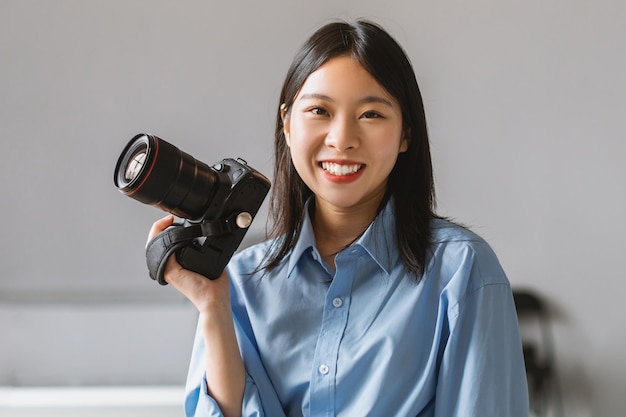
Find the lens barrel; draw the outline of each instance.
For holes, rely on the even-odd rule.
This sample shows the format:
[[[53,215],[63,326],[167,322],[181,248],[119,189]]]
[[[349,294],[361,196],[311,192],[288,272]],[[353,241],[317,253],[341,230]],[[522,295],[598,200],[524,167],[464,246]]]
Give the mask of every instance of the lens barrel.
[[[152,135],[141,133],[132,138],[122,152],[117,162],[114,175],[115,186],[124,194],[143,203],[152,205],[177,216],[192,221],[202,221],[211,203],[217,184],[218,178],[214,171],[206,164],[196,159],[162,139]]]

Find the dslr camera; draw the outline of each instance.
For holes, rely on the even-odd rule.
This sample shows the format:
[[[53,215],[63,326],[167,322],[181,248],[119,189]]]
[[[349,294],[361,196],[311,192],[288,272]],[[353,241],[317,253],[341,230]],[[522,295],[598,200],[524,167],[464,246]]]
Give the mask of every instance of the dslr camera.
[[[114,175],[114,183],[120,192],[143,203],[155,206],[178,217],[182,220],[154,237],[147,245],[146,256],[150,277],[162,285],[166,285],[163,275],[165,264],[170,255],[174,253],[181,266],[211,279],[219,277],[244,237],[270,188],[270,181],[240,158],[235,159],[225,158],[211,167],[154,135],[141,133],[132,138],[122,152],[117,162]]]

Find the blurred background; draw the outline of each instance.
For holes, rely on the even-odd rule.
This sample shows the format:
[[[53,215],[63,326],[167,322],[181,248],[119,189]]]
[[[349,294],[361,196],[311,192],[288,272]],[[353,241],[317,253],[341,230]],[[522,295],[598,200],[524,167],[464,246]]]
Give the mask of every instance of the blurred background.
[[[626,229],[626,142],[623,131],[626,112],[626,3],[617,0],[437,1],[253,1],[79,0],[0,0],[0,206],[2,246],[0,259],[0,415],[75,415],[94,415],[131,406],[134,415],[178,415],[196,321],[194,309],[171,288],[159,286],[148,278],[143,249],[150,224],[164,213],[121,195],[113,185],[113,169],[121,149],[137,132],[152,132],[210,165],[225,157],[243,157],[253,167],[271,177],[273,125],[281,82],[296,49],[316,28],[334,19],[370,18],[384,26],[405,48],[412,61],[423,93],[431,136],[439,212],[470,226],[493,245],[514,288],[538,294],[546,307],[537,324],[523,324],[524,335],[547,323],[553,344],[552,382],[557,382],[564,416],[621,417],[626,406],[626,331],[618,312],[626,290],[623,264]],[[261,239],[265,230],[264,207],[245,243]],[[547,341],[538,336],[534,342],[539,351]]]

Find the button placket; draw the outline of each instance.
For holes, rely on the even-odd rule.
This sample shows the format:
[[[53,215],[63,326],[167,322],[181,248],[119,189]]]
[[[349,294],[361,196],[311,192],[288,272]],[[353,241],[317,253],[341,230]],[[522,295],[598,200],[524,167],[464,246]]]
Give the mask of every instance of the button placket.
[[[310,388],[310,399],[311,415],[332,415],[334,402],[337,367],[337,360],[342,337],[347,324],[349,303],[352,284],[356,267],[356,259],[352,257],[347,257],[337,264],[335,275],[326,295],[322,323],[314,357],[314,365]]]

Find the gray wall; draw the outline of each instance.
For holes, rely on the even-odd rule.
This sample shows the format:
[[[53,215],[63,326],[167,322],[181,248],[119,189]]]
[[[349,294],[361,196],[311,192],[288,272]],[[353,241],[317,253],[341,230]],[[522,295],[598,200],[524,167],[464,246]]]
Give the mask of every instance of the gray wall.
[[[258,169],[271,175],[271,134],[280,83],[295,50],[310,32],[331,18],[369,17],[381,23],[404,45],[413,62],[421,84],[430,126],[440,212],[471,226],[491,242],[515,286],[537,289],[553,304],[558,361],[568,416],[618,416],[626,407],[626,333],[618,312],[626,287],[623,266],[626,226],[624,115],[626,111],[626,56],[624,52],[626,3],[611,0],[449,1],[269,1],[259,2],[74,0],[42,1],[0,0],[0,171],[2,234],[0,289],[0,385],[181,384],[184,380],[195,320],[193,309],[170,288],[157,286],[147,278],[142,251],[147,230],[161,212],[120,195],[112,184],[113,166],[125,142],[141,130],[155,133],[209,164],[228,156],[241,156]],[[258,218],[251,239],[263,233],[264,221]]]

